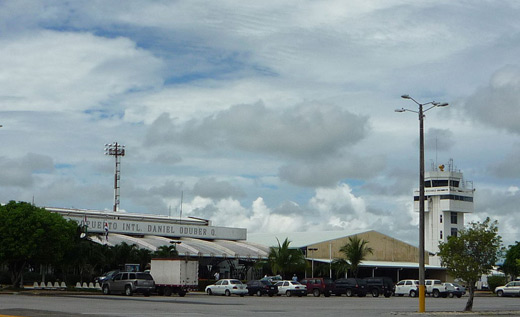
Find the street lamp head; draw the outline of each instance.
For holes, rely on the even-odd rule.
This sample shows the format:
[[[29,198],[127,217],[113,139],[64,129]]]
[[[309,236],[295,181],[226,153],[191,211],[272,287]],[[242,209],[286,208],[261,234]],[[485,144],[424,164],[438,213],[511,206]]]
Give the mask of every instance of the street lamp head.
[[[443,103],[438,104],[435,106],[440,107],[445,107],[449,105],[449,104],[445,102]]]
[[[401,95],[401,98],[406,99],[411,99],[411,97],[407,94],[403,94],[405,95]]]
[[[403,108],[399,109],[396,109],[393,111],[398,112],[403,112],[407,111]]]

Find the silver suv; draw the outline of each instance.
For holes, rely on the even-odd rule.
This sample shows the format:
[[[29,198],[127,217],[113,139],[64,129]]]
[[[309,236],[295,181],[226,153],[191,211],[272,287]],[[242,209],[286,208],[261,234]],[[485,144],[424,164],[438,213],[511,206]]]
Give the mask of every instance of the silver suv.
[[[129,297],[135,293],[141,293],[148,297],[155,289],[155,285],[154,281],[152,277],[149,273],[137,272],[119,272],[111,278],[103,282],[102,289],[104,294],[107,295],[113,293],[123,293]]]

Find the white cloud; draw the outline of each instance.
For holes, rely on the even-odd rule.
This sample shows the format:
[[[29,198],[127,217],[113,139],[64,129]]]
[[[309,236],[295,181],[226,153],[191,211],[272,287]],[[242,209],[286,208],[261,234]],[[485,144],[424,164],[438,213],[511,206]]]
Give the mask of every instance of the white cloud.
[[[140,49],[130,40],[121,37],[110,39],[83,32],[62,32],[42,30],[15,38],[0,38],[0,105],[5,110],[58,111],[74,111],[97,110],[111,114],[119,111],[113,106],[104,108],[103,104],[111,102],[113,98],[132,91],[149,89],[162,84],[162,79],[160,75],[161,61],[148,52]]]

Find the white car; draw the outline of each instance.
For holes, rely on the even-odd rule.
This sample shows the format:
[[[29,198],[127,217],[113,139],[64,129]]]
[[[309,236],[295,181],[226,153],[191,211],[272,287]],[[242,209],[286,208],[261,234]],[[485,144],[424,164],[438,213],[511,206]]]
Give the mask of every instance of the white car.
[[[520,296],[520,281],[513,281],[508,283],[504,286],[500,286],[495,288],[495,292],[499,297],[506,296]]]
[[[278,288],[278,293],[279,295],[284,294],[288,297],[295,295],[300,297],[305,296],[307,296],[307,286],[295,281],[283,280],[285,281],[280,281],[275,284]]]
[[[431,279],[433,280],[425,280],[425,291],[427,295],[430,295],[436,298],[441,297],[445,298],[448,296],[448,292],[445,285],[439,280],[435,280]]]
[[[242,297],[249,292],[245,284],[243,284],[240,280],[234,279],[220,279],[215,284],[209,285],[205,288],[205,292],[209,295],[224,295],[229,296],[233,294],[238,295]]]
[[[410,297],[414,297],[418,296],[419,292],[418,288],[419,286],[419,281],[417,280],[402,280],[396,284],[395,291],[395,295],[400,296],[409,295]]]
[[[452,283],[446,282],[448,283],[443,283],[448,293],[449,298],[453,298],[455,295],[458,299],[459,298],[465,294],[465,288],[460,285],[456,283]]]

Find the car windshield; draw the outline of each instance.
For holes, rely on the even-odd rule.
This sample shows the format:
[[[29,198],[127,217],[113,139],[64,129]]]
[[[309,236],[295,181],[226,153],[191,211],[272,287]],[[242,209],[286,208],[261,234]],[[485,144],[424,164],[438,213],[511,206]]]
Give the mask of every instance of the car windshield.
[[[242,282],[238,280],[230,280],[230,283],[233,284],[242,284]]]

